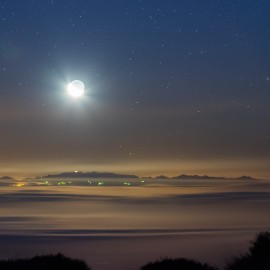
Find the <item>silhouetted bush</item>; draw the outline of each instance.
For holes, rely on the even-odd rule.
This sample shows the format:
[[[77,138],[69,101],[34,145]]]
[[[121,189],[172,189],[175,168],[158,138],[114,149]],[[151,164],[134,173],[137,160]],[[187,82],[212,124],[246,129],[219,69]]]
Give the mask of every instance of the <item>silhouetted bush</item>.
[[[60,253],[56,255],[37,256],[30,259],[4,260],[0,261],[0,270],[92,270],[85,262],[81,260],[68,258]],[[226,265],[225,270],[270,270],[270,232],[261,232],[256,237],[254,241],[252,241],[247,253],[234,258],[230,263]],[[141,267],[140,270],[217,270],[217,268],[208,264],[204,264],[195,260],[186,259],[182,258],[176,259],[165,258],[147,264]]]
[[[63,254],[59,254],[55,255],[37,256],[30,259],[5,260],[1,261],[0,262],[0,269],[3,270],[91,270],[84,261],[75,259],[71,259],[62,255]]]
[[[243,270],[241,269],[250,270],[269,270],[270,268],[270,233],[268,232],[262,232],[257,235],[255,240],[251,242],[251,246],[249,248],[249,252],[245,254],[235,258],[227,265],[225,269],[228,270]]]
[[[216,270],[218,269],[214,267],[207,264],[203,264],[197,261],[182,258],[178,259],[173,259],[165,258],[167,259],[163,259],[153,262],[149,263],[141,267],[141,270]]]

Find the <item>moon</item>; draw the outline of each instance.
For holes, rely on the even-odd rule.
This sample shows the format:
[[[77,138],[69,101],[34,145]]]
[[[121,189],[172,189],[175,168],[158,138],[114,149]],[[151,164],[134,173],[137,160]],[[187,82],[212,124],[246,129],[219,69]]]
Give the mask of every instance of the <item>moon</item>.
[[[82,96],[83,95],[85,90],[85,86],[83,82],[79,80],[74,80],[67,85],[67,90],[70,96],[75,97],[73,98],[78,98]]]

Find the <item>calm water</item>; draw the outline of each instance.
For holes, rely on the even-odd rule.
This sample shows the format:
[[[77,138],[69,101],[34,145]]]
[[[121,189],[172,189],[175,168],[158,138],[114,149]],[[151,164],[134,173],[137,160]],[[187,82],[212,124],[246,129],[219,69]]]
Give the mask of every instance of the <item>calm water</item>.
[[[30,256],[42,253],[62,252],[67,255],[85,259],[93,269],[99,270],[112,269],[136,269],[143,264],[160,256],[186,257],[195,258],[213,263],[222,264],[239,251],[244,251],[255,234],[264,230],[270,230],[270,217],[268,213],[270,208],[270,181],[194,180],[162,180],[142,179],[126,180],[121,179],[109,180],[92,179],[80,180],[64,180],[59,179],[56,181],[42,180],[30,182],[25,186],[2,186],[0,201],[0,251],[1,257],[15,257]]]

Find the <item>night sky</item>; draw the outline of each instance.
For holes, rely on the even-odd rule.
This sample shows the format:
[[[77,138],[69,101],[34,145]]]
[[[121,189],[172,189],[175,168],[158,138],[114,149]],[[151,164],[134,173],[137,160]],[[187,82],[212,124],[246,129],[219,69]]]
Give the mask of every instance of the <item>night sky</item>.
[[[18,177],[33,176],[65,171],[107,171],[145,176],[189,174],[205,174],[217,176],[233,176],[249,175],[270,179],[270,0],[264,0],[205,0],[64,0],[15,0],[0,0],[0,176],[7,175]],[[83,81],[86,87],[86,94],[80,98],[72,98],[66,91],[67,83],[76,79]]]

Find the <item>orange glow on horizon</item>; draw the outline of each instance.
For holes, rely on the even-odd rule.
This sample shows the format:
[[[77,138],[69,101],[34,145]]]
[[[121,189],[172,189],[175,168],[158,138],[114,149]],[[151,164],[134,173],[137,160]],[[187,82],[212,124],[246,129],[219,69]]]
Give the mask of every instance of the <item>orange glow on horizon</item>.
[[[0,168],[0,177],[7,175],[13,177],[18,180],[27,178],[28,177],[39,177],[51,174],[58,174],[64,172],[76,171],[89,172],[95,171],[100,172],[110,172],[120,174],[133,174],[142,177],[155,177],[161,175],[172,177],[183,174],[190,175],[204,175],[222,177],[239,177],[245,175],[261,179],[270,179],[270,160],[256,160],[228,159],[226,160],[198,160],[188,161],[190,160],[172,161],[167,160],[161,161],[123,162],[116,164],[80,164],[76,163],[74,167],[73,163],[46,161],[42,162],[32,161],[22,163],[19,161],[3,168]],[[76,166],[76,170],[71,169]]]

